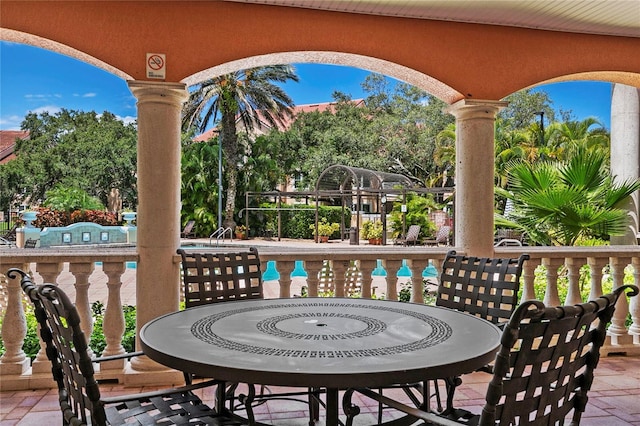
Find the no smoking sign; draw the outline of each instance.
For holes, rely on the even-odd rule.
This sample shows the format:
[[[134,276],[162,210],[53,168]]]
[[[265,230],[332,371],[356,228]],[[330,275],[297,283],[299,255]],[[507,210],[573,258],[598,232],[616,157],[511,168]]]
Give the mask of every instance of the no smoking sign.
[[[146,64],[147,78],[160,79],[165,79],[166,73],[166,58],[165,54],[147,53],[146,58]]]

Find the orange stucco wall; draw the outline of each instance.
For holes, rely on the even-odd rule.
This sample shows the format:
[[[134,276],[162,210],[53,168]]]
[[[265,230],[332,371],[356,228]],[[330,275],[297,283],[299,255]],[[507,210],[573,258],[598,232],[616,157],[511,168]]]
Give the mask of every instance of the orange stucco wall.
[[[272,53],[310,51],[344,52],[382,59],[416,70],[438,80],[465,97],[497,100],[517,90],[546,81],[580,73],[581,77],[619,82],[640,87],[640,39],[564,33],[484,25],[374,16],[215,1],[23,1],[3,0],[0,4],[0,26],[58,42],[103,61],[137,80],[145,80],[146,53],[165,53],[167,58],[167,81],[178,82],[200,71],[231,61]]]

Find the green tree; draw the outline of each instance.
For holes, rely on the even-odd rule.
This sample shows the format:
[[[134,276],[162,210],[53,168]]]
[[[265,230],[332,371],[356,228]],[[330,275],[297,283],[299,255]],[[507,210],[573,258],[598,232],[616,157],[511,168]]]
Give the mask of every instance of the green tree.
[[[58,185],[44,194],[46,198],[43,205],[52,209],[68,212],[71,212],[75,210],[100,210],[104,209],[104,205],[95,197],[90,196],[87,192],[79,188],[70,187],[63,187]]]
[[[552,134],[550,144],[556,158],[563,159],[571,158],[576,150],[576,149],[585,148],[591,151],[598,150],[604,150],[608,160],[610,149],[610,134],[602,124],[603,123],[592,117],[581,120],[572,120],[559,123],[554,123],[548,128]]]
[[[29,139],[18,141],[16,145],[16,159],[4,165],[0,165],[0,181],[3,182],[2,195],[3,208],[10,197],[14,203],[29,200],[33,203],[43,200],[46,192],[57,186],[82,189],[92,196],[98,197],[101,202],[106,205],[109,193],[112,188],[119,188],[124,204],[133,207],[137,206],[136,173],[136,154],[137,132],[133,125],[126,125],[112,114],[105,111],[101,116],[93,112],[64,110],[52,115],[48,113],[37,114],[29,112],[21,126],[22,130],[29,130]]]
[[[389,80],[378,74],[370,74],[362,85],[367,95],[364,101],[354,100],[348,95],[340,92],[334,93],[335,106],[332,111],[299,113],[294,123],[282,139],[295,149],[292,153],[294,160],[286,168],[288,174],[302,176],[304,188],[313,188],[318,177],[327,167],[338,164],[403,174],[421,186],[428,185],[438,173],[438,167],[433,160],[434,144],[437,133],[454,121],[454,117],[443,113],[444,103],[415,87],[403,83],[389,84]]]
[[[626,210],[619,207],[632,193],[640,189],[640,180],[616,183],[611,175],[607,166],[607,152],[603,150],[590,150],[583,146],[576,147],[571,159],[562,161],[544,160],[532,164],[522,161],[514,163],[509,169],[509,190],[505,191],[499,188],[495,190],[513,202],[514,211],[509,219],[499,216],[495,219],[497,224],[515,227],[525,231],[534,242],[544,245],[560,245],[571,246],[583,240],[596,239],[608,240],[610,236],[623,235],[626,230],[629,218]]]
[[[502,125],[505,131],[518,130],[522,130],[537,122],[539,118],[538,114],[543,111],[545,119],[549,122],[555,121],[555,112],[552,106],[552,102],[547,93],[543,91],[535,91],[532,89],[526,89],[514,93],[506,97],[505,101],[509,102],[508,106],[498,113],[498,119],[502,120]]]
[[[218,168],[211,165],[217,165],[219,148],[217,138],[205,142],[193,143],[183,143],[181,166],[181,198],[182,202],[181,219],[183,224],[192,219],[196,220],[195,231],[197,235],[210,235],[217,227],[217,220],[216,215],[218,203]]]
[[[192,92],[183,110],[183,131],[195,126],[201,133],[212,123],[218,126],[223,149],[224,171],[226,183],[226,201],[224,211],[224,226],[233,226],[234,217],[238,175],[238,168],[242,165],[238,141],[238,122],[242,123],[245,131],[250,132],[254,127],[265,124],[275,127],[289,114],[293,101],[276,83],[299,80],[291,65],[276,65],[243,70],[213,78],[198,84]]]

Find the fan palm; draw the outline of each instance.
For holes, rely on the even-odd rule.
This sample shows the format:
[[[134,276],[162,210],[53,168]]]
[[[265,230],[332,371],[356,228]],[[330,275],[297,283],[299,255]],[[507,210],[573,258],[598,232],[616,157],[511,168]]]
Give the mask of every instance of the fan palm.
[[[237,124],[241,123],[246,131],[250,132],[258,126],[265,125],[275,127],[279,124],[282,125],[284,117],[291,115],[292,100],[281,87],[275,84],[299,80],[291,65],[274,65],[238,71],[201,82],[195,87],[183,109],[183,131],[195,126],[201,133],[212,123],[218,126],[223,151],[224,171],[227,188],[224,212],[224,225],[232,227],[237,187],[238,170],[241,154],[238,143]]]
[[[512,200],[515,208],[515,222],[537,243],[548,245],[574,245],[582,238],[592,238],[607,239],[611,236],[624,235],[628,222],[627,210],[617,207],[634,192],[640,189],[640,180],[616,183],[606,168],[606,152],[602,150],[591,150],[584,146],[575,146],[571,160],[557,162],[548,160],[530,164],[522,161],[513,163],[508,171],[509,179],[509,191],[502,191],[499,187],[495,191]],[[497,223],[504,223],[504,218],[497,218]]]

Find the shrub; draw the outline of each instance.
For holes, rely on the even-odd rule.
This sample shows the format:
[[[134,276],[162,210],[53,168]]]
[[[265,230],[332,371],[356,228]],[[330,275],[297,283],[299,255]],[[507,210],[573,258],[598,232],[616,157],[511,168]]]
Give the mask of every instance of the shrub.
[[[106,226],[115,226],[119,224],[116,214],[99,210],[76,210],[70,213],[62,210],[55,210],[45,207],[36,208],[36,219],[33,223],[33,226],[38,228],[55,227],[63,227],[74,223],[83,222],[90,222]]]
[[[306,239],[312,239],[315,226],[315,207],[307,205],[283,205],[280,207],[296,210],[280,210],[281,224],[281,236],[285,238]],[[275,210],[262,210],[251,214],[250,219],[250,228],[256,231],[256,235],[265,235],[266,232],[271,236],[277,235],[278,223],[278,213],[275,209],[276,203],[261,203],[260,208],[272,208]],[[335,206],[319,206],[318,211],[319,221],[325,218],[328,223],[341,223],[342,208]],[[346,227],[350,226],[351,218],[351,212],[347,209],[344,213],[344,222]]]

